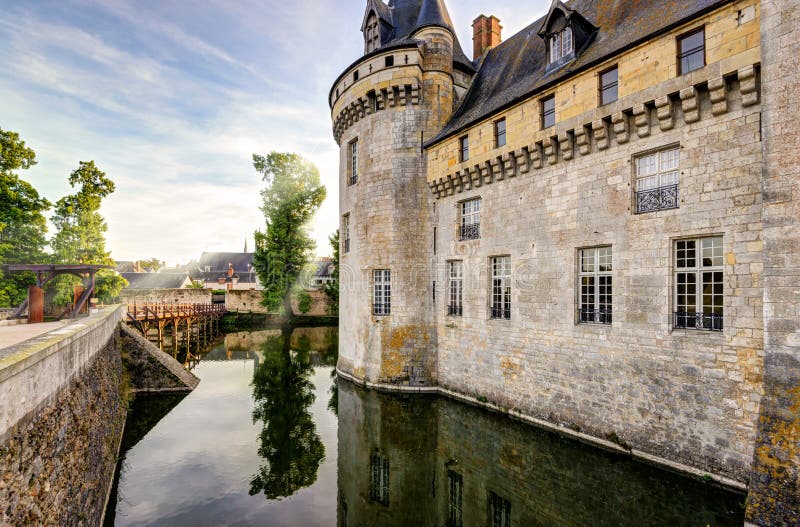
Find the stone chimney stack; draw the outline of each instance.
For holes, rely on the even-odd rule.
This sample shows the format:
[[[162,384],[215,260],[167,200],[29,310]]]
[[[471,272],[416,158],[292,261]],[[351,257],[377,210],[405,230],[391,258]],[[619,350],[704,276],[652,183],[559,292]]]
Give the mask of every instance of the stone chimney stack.
[[[486,16],[481,13],[473,22],[473,60],[477,61],[487,49],[490,49],[500,44],[502,40],[501,35],[502,26],[500,24],[500,20],[494,16]]]

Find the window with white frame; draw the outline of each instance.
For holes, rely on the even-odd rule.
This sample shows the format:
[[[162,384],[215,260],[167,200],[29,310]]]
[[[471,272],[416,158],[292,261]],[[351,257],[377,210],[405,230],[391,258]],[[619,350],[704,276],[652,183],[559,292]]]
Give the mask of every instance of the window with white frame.
[[[389,502],[390,468],[388,459],[378,454],[374,454],[370,456],[370,500],[388,506]]]
[[[680,328],[719,331],[723,330],[724,294],[723,269],[724,261],[722,236],[712,236],[692,239],[678,240],[674,242],[675,252],[674,298],[675,308],[674,328]]]
[[[373,297],[373,313],[376,315],[391,315],[391,274],[390,270],[373,270],[373,277],[374,288]]]
[[[573,37],[572,31],[570,27],[565,27],[564,29],[556,33],[550,37],[550,64],[554,63],[572,54],[574,50]]]
[[[350,251],[350,213],[343,215],[342,220],[341,241],[342,239],[342,252],[346,254]]]
[[[639,156],[635,158],[636,182],[636,210],[638,214],[668,209],[678,208],[678,196],[680,153],[680,146],[674,146],[666,149]]]
[[[349,143],[348,148],[349,159],[348,160],[348,185],[353,185],[357,183],[358,179],[358,139],[355,139]]]
[[[511,317],[511,262],[509,256],[499,256],[490,258],[491,274],[492,278],[491,285],[491,318],[509,320]]]
[[[462,505],[463,497],[463,477],[459,474],[452,471],[448,471],[448,515],[446,527],[463,527],[463,509]]]
[[[453,316],[462,316],[463,312],[463,261],[448,261],[448,315]]]
[[[469,200],[464,201],[459,204],[460,210],[460,226],[459,239],[463,241],[466,240],[480,239],[480,222],[481,198],[474,198]]]
[[[511,527],[511,505],[510,501],[490,491],[489,494],[489,517],[491,527]]]
[[[579,273],[580,283],[579,306],[579,323],[612,324],[612,303],[613,295],[612,272],[612,250],[610,246],[583,249],[579,251]]]

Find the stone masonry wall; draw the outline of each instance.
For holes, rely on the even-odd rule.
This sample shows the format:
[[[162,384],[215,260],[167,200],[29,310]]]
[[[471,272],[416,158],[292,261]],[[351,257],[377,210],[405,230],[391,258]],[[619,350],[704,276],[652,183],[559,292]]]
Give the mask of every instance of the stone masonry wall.
[[[142,305],[146,303],[166,303],[170,304],[185,303],[197,303],[210,304],[212,301],[212,290],[208,289],[167,289],[137,290],[127,289],[122,291],[120,295],[123,302],[127,304],[133,304]]]
[[[763,93],[763,119],[762,128],[764,153],[763,204],[765,269],[764,274],[764,396],[761,407],[747,510],[748,521],[761,526],[800,526],[800,152],[800,134],[798,130],[798,102],[800,90],[800,6],[795,0],[763,0],[761,23],[763,58],[762,71]]]
[[[454,191],[439,191],[437,227],[439,234],[437,277],[439,356],[438,380],[441,387],[469,395],[486,397],[492,402],[660,457],[745,483],[749,474],[762,382],[762,282],[760,109],[746,81],[747,73],[724,81],[725,108],[712,108],[711,94],[702,88],[678,88],[695,100],[687,107],[673,90],[676,78],[640,96],[666,97],[669,113],[647,109],[641,132],[625,114],[621,125],[589,135],[587,147],[555,147],[534,166]],[[724,252],[724,332],[674,329],[674,240],[721,234]],[[637,154],[680,144],[679,208],[643,214],[633,213],[634,159]],[[577,324],[577,257],[581,248],[611,245],[613,257],[613,325]],[[507,254],[512,259],[512,320],[489,320],[489,259]],[[482,198],[480,240],[461,242],[456,239],[459,201],[475,197]],[[464,271],[463,317],[447,316],[446,261],[463,260]]]
[[[101,328],[71,342],[71,351],[62,350],[57,358],[74,361],[74,352],[84,346],[93,348],[87,359],[63,385],[47,378],[47,371],[38,375],[38,382],[31,377],[30,386],[40,392],[49,393],[48,397],[9,428],[5,428],[0,439],[0,525],[98,525],[103,515],[107,493],[115,468],[117,450],[124,426],[126,407],[121,396],[122,368],[114,331],[100,343],[91,337],[104,333],[103,326],[110,322],[116,327],[116,318],[99,321]],[[2,403],[24,407],[23,392],[18,390],[11,394],[3,394]],[[16,374],[25,376],[34,365]],[[51,366],[46,370],[55,374],[60,370]],[[7,366],[7,362],[0,358],[0,366]],[[8,384],[7,377],[1,383]]]

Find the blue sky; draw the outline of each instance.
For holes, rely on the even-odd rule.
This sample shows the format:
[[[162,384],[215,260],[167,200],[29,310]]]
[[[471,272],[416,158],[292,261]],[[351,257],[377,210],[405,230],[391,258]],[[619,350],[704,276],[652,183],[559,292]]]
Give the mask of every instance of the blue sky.
[[[16,131],[37,154],[38,165],[22,174],[53,202],[70,191],[66,178],[81,160],[95,160],[118,187],[101,209],[109,225],[108,246],[119,260],[158,257],[174,264],[197,258],[205,250],[238,251],[264,221],[259,208],[261,181],[251,164],[251,155],[275,150],[298,152],[318,165],[329,195],[311,229],[321,255],[329,253],[327,237],[338,225],[338,148],[332,137],[327,94],[338,73],[364,52],[360,28],[366,1],[277,0],[76,0],[20,1],[0,0],[0,43],[0,128]],[[480,12],[501,18],[504,38],[513,34],[547,11],[548,0],[449,0],[448,6],[465,52],[471,53],[471,22]]]

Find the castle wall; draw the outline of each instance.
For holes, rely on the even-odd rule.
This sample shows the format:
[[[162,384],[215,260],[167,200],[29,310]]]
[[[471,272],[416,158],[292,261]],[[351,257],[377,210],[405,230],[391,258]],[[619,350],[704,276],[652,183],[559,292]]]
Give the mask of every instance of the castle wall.
[[[670,126],[663,130],[655,110],[648,114],[646,134],[632,126],[589,137],[589,148],[558,149],[523,172],[502,170],[464,186],[438,187],[438,278],[438,380],[441,387],[467,395],[480,395],[497,404],[642,451],[744,483],[748,478],[761,391],[762,369],[762,282],[760,109],[756,99],[742,94],[750,70],[727,72],[725,111],[712,111],[711,94],[700,86],[694,89],[699,115],[676,100],[671,102]],[[674,328],[673,243],[678,238],[721,234],[724,254],[724,332],[711,332]],[[633,213],[634,155],[673,144],[680,144],[679,208],[644,214]],[[611,245],[613,257],[613,325],[577,323],[578,249]],[[509,254],[513,271],[511,320],[490,320],[489,257]],[[464,261],[464,316],[447,316],[447,260]],[[459,201],[481,197],[480,240],[458,242]],[[674,79],[637,96],[656,97],[672,93]]]

